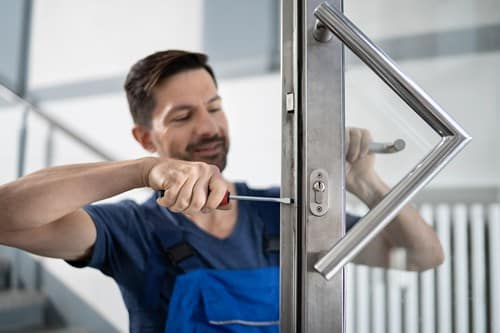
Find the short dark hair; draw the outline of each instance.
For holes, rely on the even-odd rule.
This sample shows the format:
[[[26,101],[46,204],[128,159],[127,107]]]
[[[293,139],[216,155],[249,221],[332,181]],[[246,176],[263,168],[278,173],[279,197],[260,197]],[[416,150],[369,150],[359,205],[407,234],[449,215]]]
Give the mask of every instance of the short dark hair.
[[[128,74],[124,85],[130,110],[134,123],[149,127],[151,124],[152,115],[155,105],[153,93],[154,88],[160,84],[165,79],[181,72],[201,68],[207,70],[213,79],[215,84],[217,85],[216,79],[212,69],[207,63],[208,58],[205,54],[178,50],[168,50],[154,53],[140,60],[132,66]]]

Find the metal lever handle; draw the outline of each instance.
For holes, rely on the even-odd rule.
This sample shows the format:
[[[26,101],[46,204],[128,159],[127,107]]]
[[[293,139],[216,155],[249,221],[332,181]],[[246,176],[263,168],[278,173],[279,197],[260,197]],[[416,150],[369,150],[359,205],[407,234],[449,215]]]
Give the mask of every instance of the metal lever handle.
[[[404,140],[400,139],[398,139],[391,143],[383,143],[373,142],[369,144],[369,152],[372,153],[384,154],[395,153],[401,151],[405,148],[406,144]]]
[[[433,100],[398,68],[395,63],[351,22],[341,12],[324,2],[315,9],[314,14],[323,25],[334,34],[364,62],[401,98],[425,121],[441,136],[441,140],[421,162],[406,176],[366,215],[352,228],[348,234],[335,245],[314,265],[315,269],[327,279],[331,278],[358,254],[392,219],[407,202],[435,176],[472,138]]]

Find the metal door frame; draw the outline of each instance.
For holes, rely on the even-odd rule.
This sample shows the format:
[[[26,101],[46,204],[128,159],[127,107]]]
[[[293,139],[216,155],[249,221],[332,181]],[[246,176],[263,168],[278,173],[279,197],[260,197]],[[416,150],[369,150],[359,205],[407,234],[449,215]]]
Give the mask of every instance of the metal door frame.
[[[291,206],[281,206],[281,314],[280,318],[281,332],[342,332],[344,325],[344,274],[338,274],[328,282],[313,267],[320,255],[330,249],[332,244],[341,239],[345,232],[344,227],[344,85],[343,53],[341,42],[319,43],[312,36],[315,22],[314,9],[320,4],[321,0],[282,0],[282,7],[282,153],[282,194],[296,199]],[[311,210],[311,173],[319,169],[327,184],[322,214],[313,214]],[[336,0],[335,5],[341,9],[343,0]]]

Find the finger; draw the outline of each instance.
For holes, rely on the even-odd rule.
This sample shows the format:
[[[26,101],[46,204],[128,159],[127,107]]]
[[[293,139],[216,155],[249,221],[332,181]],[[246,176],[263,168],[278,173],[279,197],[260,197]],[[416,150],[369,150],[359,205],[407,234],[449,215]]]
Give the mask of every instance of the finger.
[[[361,136],[361,131],[358,129],[351,129],[350,134],[350,138],[348,150],[346,155],[346,159],[351,163],[357,160],[358,156],[360,152]]]
[[[192,196],[191,201],[189,206],[186,210],[186,212],[195,213],[200,211],[204,208],[207,201],[208,194],[209,192],[208,188],[209,176],[204,176],[206,177],[199,178],[195,184],[193,188]]]
[[[157,203],[162,206],[170,209],[171,207],[175,202],[176,198],[176,194],[177,192],[172,191],[168,189],[167,190],[163,190],[160,197],[157,198]]]
[[[226,194],[228,190],[226,182],[221,178],[223,177],[214,176],[210,178],[209,187],[209,195],[205,207],[208,209],[218,209],[227,210],[232,208],[231,202],[225,205],[220,205]]]
[[[176,177],[169,180],[164,188],[163,196],[157,199],[158,204],[165,207],[170,208],[175,204],[180,189],[184,184],[187,180],[186,176],[179,174]]]
[[[369,146],[372,141],[373,141],[371,135],[369,131],[365,129],[362,129],[361,132],[361,138],[360,153],[359,158],[363,158],[365,156],[369,154]]]
[[[345,149],[346,157],[348,152],[349,151],[350,139],[350,134],[351,128],[346,128],[345,135]]]
[[[190,176],[180,189],[177,196],[175,203],[172,205],[170,209],[175,212],[182,212],[188,209],[191,203],[193,193],[193,189],[195,184],[199,177]]]

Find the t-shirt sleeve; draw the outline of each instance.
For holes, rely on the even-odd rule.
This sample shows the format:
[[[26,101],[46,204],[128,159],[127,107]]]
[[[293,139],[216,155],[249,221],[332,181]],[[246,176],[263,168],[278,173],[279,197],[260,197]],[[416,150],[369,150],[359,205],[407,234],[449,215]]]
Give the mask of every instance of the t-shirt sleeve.
[[[141,208],[138,204],[131,200],[127,200],[118,203],[89,205],[83,208],[91,218],[96,228],[96,240],[92,250],[91,256],[85,260],[73,261],[66,261],[71,265],[75,267],[92,267],[97,269],[109,276],[116,278],[121,275],[129,273],[145,266],[145,262],[149,252],[150,236]]]

